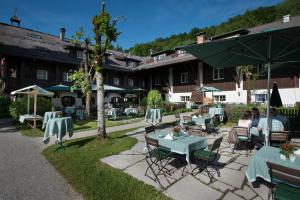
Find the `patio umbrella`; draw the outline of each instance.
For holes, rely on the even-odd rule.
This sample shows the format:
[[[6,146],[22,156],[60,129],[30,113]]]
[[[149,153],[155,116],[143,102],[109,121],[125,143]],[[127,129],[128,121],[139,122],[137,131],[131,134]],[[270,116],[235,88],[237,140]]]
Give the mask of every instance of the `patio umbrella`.
[[[145,92],[146,90],[142,88],[137,88],[132,90],[138,92],[139,100],[139,107],[140,105],[140,94],[141,92]]]
[[[46,88],[46,90],[50,91],[54,91],[59,93],[59,99],[60,97],[61,92],[71,92],[71,87],[66,85],[58,84],[60,85],[49,86],[51,87]]]
[[[109,85],[105,84],[104,85],[104,90],[107,91],[113,91],[117,92],[120,91],[118,92],[123,91],[124,93],[125,89]],[[92,85],[92,91],[96,91],[97,90],[96,85]]]
[[[199,59],[207,63],[214,68],[220,68],[233,67],[243,65],[267,64],[268,74],[268,89],[267,100],[268,98],[267,114],[268,132],[270,129],[270,122],[269,118],[270,110],[270,86],[271,66],[275,64],[288,63],[300,63],[300,26],[296,27],[273,30],[269,30],[259,33],[242,36],[228,39],[220,40],[198,44],[190,45],[182,48],[195,56]]]
[[[272,93],[270,99],[270,106],[275,107],[282,107],[282,103],[280,95],[278,89],[277,84],[275,81],[273,84],[273,88]]]

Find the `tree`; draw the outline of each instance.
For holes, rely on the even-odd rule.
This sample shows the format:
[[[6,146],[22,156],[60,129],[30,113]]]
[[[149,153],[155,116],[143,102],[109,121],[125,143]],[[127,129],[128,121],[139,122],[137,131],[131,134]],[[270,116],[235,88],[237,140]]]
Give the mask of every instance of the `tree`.
[[[153,90],[149,91],[149,92],[147,96],[147,103],[148,107],[152,108],[159,107],[161,106],[163,102],[160,92],[157,90]]]
[[[5,85],[5,72],[6,74],[5,67],[5,58],[0,56],[0,96],[3,95],[4,95]]]
[[[105,10],[105,5],[106,4],[102,3],[102,7],[100,13],[94,16],[92,21],[94,34],[95,34],[95,43],[93,51],[94,51],[94,66],[96,82],[97,94],[97,108],[98,130],[98,138],[102,140],[106,138],[105,122],[104,115],[104,95],[103,72],[103,63],[105,56],[106,50],[110,47],[112,42],[116,41],[118,36],[120,33],[117,31],[116,26],[118,19],[112,20],[109,12]]]
[[[91,106],[92,86],[94,78],[94,70],[92,70],[92,68],[89,56],[90,40],[84,33],[83,27],[80,27],[78,31],[72,36],[72,40],[71,41],[74,45],[80,47],[78,48],[82,48],[80,44],[84,43],[84,58],[80,66],[79,70],[77,70],[71,75],[71,79],[74,81],[72,89],[76,89],[80,88],[85,97],[86,97],[85,106],[87,117],[88,118],[92,117],[91,116]],[[83,39],[84,37],[84,41],[82,41]]]
[[[251,89],[252,91],[255,87],[255,83],[257,78],[257,75],[255,71],[256,67],[251,65],[242,65],[244,66],[239,66],[236,68],[238,72],[236,72],[240,74],[239,76],[245,75],[243,76],[246,78],[247,84],[247,104],[250,104],[251,102]]]

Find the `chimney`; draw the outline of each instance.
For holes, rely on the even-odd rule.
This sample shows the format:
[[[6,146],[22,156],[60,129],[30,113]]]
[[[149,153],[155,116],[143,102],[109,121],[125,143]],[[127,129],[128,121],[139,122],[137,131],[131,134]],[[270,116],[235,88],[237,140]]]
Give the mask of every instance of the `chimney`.
[[[195,34],[196,38],[197,45],[198,44],[204,43],[206,39],[205,34],[205,32],[201,32],[197,34]]]
[[[150,52],[150,57],[153,53],[153,51],[151,47]]]
[[[283,23],[288,23],[290,20],[290,15],[287,15],[283,16]]]
[[[15,15],[10,18],[11,25],[14,25],[15,22],[19,28],[20,26],[21,20]]]
[[[59,36],[62,41],[65,39],[65,35],[66,29],[64,28],[60,28],[60,35]]]

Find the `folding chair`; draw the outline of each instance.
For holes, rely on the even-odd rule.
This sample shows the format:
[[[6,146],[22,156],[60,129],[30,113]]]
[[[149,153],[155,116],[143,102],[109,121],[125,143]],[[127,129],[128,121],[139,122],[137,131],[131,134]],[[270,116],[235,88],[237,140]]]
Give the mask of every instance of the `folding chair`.
[[[249,144],[251,140],[251,136],[250,133],[249,128],[246,127],[236,126],[234,127],[233,128],[233,129],[235,132],[238,140],[233,149],[233,153],[234,153],[234,149],[238,147],[241,147],[239,148],[247,150],[248,153],[249,149],[251,151],[249,147]]]
[[[219,169],[214,165],[214,163],[216,160],[217,159],[220,146],[223,139],[223,137],[219,137],[221,138],[216,139],[210,149],[211,150],[201,149],[197,150],[192,153],[193,157],[197,160],[195,161],[200,161],[198,166],[192,170],[192,176],[194,173],[194,171],[198,169],[200,172],[205,171],[210,179],[210,182],[212,182],[213,178],[213,176],[216,171],[218,175],[219,177],[220,175]],[[213,170],[210,170],[208,169],[209,165]],[[213,171],[215,171],[214,173],[213,174]]]
[[[191,126],[195,125],[195,122],[192,121],[192,117],[190,116],[183,116],[183,125],[186,129],[190,128],[188,127]]]
[[[174,114],[176,122],[179,123],[180,123],[180,114],[178,113],[176,113]]]
[[[290,142],[290,144],[291,144],[295,147],[293,148],[300,149],[300,138],[292,138]]]
[[[145,130],[146,134],[153,132],[155,132],[155,126],[154,125],[150,125],[152,126],[145,127]]]
[[[148,165],[148,166],[145,172],[145,176],[146,176],[158,183],[162,187],[163,187],[160,182],[158,176],[161,175],[165,175],[165,173],[169,174],[170,176],[170,170],[166,168],[171,158],[172,153],[171,153],[170,149],[163,147],[159,146],[158,141],[158,140],[150,138],[146,135],[145,134],[146,143],[148,151],[146,154],[146,161]],[[154,176],[154,178],[149,175],[148,172],[149,168],[150,169]],[[158,171],[156,172],[153,167],[157,165]],[[165,163],[162,162],[165,161]]]
[[[193,126],[190,126],[188,132],[189,135],[193,135],[200,136],[202,137],[206,135],[204,131],[203,133],[202,127],[197,125]]]
[[[268,166],[272,184],[269,188],[268,200],[272,195],[272,199],[285,200],[298,200],[300,196],[300,170],[298,170],[280,165],[267,161],[267,166]]]
[[[286,131],[270,131],[269,138],[269,140],[270,146],[277,147],[278,147],[282,144],[287,142],[288,140],[288,133],[290,132]]]

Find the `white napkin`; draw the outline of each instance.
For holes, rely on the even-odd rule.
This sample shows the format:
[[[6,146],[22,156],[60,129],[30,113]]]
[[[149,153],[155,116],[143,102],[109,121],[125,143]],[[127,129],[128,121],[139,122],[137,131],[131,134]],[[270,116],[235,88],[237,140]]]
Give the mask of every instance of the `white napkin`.
[[[162,139],[173,140],[173,138],[171,134],[168,134]]]
[[[197,118],[196,114],[195,116],[194,114],[192,118]]]
[[[300,155],[300,149],[298,149],[298,150],[294,152],[294,154],[299,155]]]

